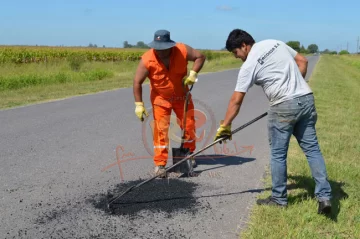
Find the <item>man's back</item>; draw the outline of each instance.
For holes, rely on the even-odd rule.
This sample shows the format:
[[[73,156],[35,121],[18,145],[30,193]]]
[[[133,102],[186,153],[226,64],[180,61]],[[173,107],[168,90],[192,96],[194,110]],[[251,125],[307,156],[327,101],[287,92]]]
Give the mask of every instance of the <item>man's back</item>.
[[[284,42],[270,39],[258,42],[253,45],[248,55],[246,60],[241,68],[239,75],[238,85],[242,84],[241,78],[251,77],[250,87],[254,84],[262,86],[264,91],[270,102],[270,105],[274,105],[293,98],[307,94],[312,92],[310,88],[302,76],[294,59],[297,52],[285,44]]]

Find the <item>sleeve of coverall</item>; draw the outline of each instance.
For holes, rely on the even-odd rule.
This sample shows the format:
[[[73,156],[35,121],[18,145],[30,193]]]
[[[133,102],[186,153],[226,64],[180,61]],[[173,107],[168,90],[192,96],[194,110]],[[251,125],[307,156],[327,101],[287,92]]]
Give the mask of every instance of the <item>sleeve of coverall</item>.
[[[249,70],[241,68],[238,74],[238,77],[235,89],[235,91],[240,92],[247,92],[252,85],[254,84],[252,74]]]
[[[294,59],[295,57],[298,53],[292,48],[288,46],[288,45],[284,43],[286,48]]]

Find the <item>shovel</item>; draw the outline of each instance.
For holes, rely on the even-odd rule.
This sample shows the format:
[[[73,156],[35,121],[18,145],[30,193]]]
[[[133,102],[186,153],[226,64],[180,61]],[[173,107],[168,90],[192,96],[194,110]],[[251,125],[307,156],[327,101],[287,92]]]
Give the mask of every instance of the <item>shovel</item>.
[[[193,84],[190,89],[186,94],[186,97],[184,105],[183,122],[181,143],[180,148],[172,148],[173,164],[174,165],[181,161],[183,159],[187,157],[190,153],[190,152],[189,148],[184,148],[185,137],[186,121],[189,97],[191,91],[193,87]],[[192,163],[191,160],[185,160],[185,161],[176,166],[170,171],[168,172],[173,172],[178,174],[182,174],[190,177],[194,176]]]

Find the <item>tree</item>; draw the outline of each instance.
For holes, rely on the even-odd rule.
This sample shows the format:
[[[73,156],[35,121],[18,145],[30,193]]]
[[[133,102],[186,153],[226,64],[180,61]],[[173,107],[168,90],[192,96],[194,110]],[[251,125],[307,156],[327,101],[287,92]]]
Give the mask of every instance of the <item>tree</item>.
[[[129,41],[124,41],[123,46],[123,48],[130,48],[133,46],[127,42]]]
[[[300,42],[298,41],[288,41],[286,44],[295,50],[295,51],[300,52],[301,48],[300,50]]]
[[[138,43],[137,41],[136,47],[139,48],[149,48],[143,41],[139,41]]]
[[[343,50],[339,52],[340,55],[349,54],[350,54],[347,50]]]
[[[300,53],[307,54],[308,52],[303,45],[302,45],[300,49]]]
[[[308,51],[311,53],[315,53],[318,52],[318,46],[315,44],[310,44],[308,47]]]

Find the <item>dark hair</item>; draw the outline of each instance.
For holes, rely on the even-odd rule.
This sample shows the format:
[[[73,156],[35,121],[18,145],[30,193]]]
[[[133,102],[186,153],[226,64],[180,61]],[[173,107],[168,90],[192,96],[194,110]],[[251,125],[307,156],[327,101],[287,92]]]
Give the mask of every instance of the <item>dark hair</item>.
[[[231,52],[232,50],[236,48],[240,48],[243,43],[244,43],[247,45],[252,45],[256,42],[255,41],[251,35],[245,31],[244,31],[240,29],[235,29],[231,31],[226,42],[226,49]]]

